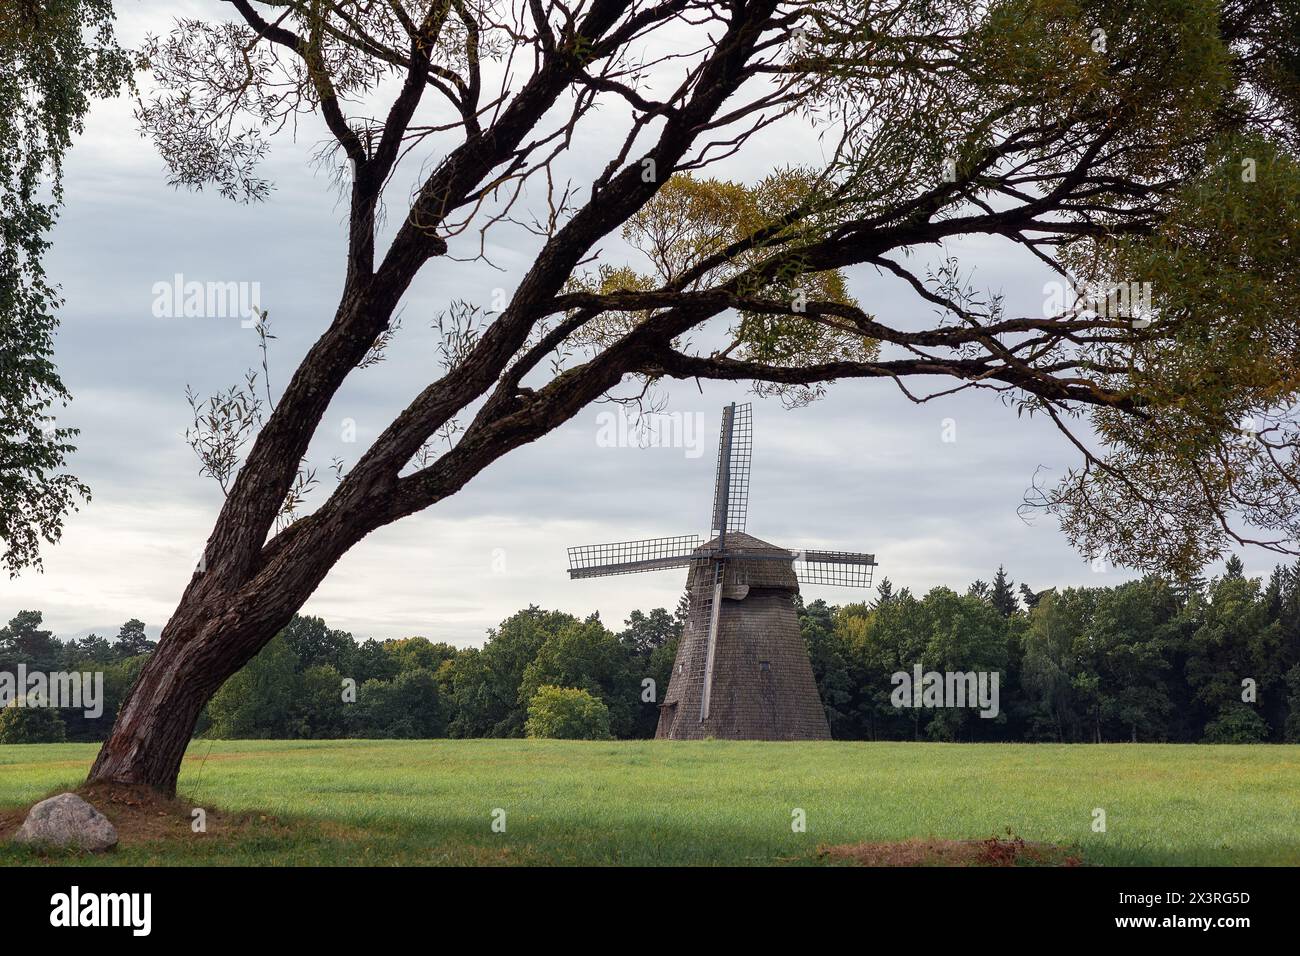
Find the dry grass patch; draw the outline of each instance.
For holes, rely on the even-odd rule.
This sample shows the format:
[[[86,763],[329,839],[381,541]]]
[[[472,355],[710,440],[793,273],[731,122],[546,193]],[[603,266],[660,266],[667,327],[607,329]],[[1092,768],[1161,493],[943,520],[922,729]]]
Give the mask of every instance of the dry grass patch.
[[[288,836],[294,828],[272,816],[257,814],[229,814],[204,806],[204,830],[195,831],[195,805],[181,797],[167,797],[147,787],[101,783],[80,786],[74,792],[110,820],[117,830],[120,847],[180,840],[235,839],[246,836]],[[0,814],[0,841],[11,840],[31,808],[26,807]],[[42,800],[66,791],[61,789],[46,795]]]
[[[958,840],[927,838],[914,838],[902,841],[819,846],[817,854],[822,860],[865,866],[891,867],[941,866],[964,867],[989,866],[1076,866],[1082,863],[1077,851],[1066,847],[1027,842],[1009,832],[1005,838],[996,836],[983,840]]]

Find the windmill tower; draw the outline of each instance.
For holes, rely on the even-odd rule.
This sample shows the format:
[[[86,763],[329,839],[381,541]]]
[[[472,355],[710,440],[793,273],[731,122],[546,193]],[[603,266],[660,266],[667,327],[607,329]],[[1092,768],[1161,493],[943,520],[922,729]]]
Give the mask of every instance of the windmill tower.
[[[569,548],[571,579],[688,567],[689,616],[676,655],[671,680],[660,709],[656,738],[677,739],[704,738],[798,740],[831,739],[794,607],[800,579],[808,583],[869,587],[875,560],[872,554],[830,551],[790,551],[745,534],[752,445],[752,408],[734,404],[724,407],[709,541],[690,535]]]

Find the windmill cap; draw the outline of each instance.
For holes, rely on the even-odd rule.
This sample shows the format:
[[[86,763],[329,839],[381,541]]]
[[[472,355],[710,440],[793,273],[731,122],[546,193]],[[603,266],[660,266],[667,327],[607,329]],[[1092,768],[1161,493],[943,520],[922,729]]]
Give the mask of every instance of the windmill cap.
[[[733,551],[786,554],[789,550],[777,546],[742,532],[728,532],[725,537],[725,545],[728,552]],[[718,538],[714,537],[694,552],[703,555],[708,553],[718,547]]]
[[[798,581],[793,568],[794,557],[788,549],[781,548],[747,534],[736,532],[725,535],[725,548],[730,556],[725,562],[724,585],[728,590],[741,587],[770,588],[798,591]],[[712,579],[711,562],[697,562],[690,575],[688,586],[711,585]],[[717,549],[717,539],[713,538],[694,553],[707,558],[711,549]],[[766,555],[774,555],[788,560],[772,560]]]

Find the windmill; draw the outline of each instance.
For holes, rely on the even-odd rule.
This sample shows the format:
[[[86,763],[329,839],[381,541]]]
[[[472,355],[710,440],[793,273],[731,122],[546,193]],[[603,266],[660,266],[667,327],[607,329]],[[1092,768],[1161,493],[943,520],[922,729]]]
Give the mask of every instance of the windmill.
[[[709,541],[694,534],[569,548],[569,576],[574,579],[688,567],[689,614],[660,711],[656,738],[829,739],[830,735],[794,607],[800,579],[806,583],[869,587],[875,560],[870,553],[784,549],[745,534],[752,448],[752,408],[733,404],[724,407]]]

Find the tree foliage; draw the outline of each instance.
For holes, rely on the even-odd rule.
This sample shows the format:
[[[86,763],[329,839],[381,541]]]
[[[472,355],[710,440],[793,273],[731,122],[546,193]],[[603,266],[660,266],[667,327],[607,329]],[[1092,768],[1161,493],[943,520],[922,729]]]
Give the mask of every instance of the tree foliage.
[[[14,575],[27,566],[41,567],[40,545],[58,541],[66,514],[90,494],[86,485],[64,470],[77,429],[58,426],[50,409],[70,398],[51,359],[60,297],[41,265],[63,196],[63,157],[81,128],[92,98],[115,95],[130,79],[134,64],[114,40],[111,0],[14,0],[0,7],[0,545],[0,568]]]
[[[143,627],[135,618],[123,625],[122,633],[139,634],[140,642],[111,642],[94,634],[63,642],[43,626],[43,613],[27,609],[17,613],[0,631],[0,672],[16,678],[20,663],[28,673],[78,672],[92,675],[101,674],[103,685],[102,713],[97,717],[87,717],[84,709],[63,709],[59,711],[57,724],[42,717],[11,715],[8,719],[17,723],[32,721],[32,727],[44,727],[40,734],[54,733],[71,741],[101,741],[106,737],[122,700],[140,670],[153,643],[144,638]]]
[[[220,738],[276,738],[289,736],[292,728],[291,717],[298,696],[295,678],[298,662],[296,656],[282,636],[278,636],[265,646],[253,660],[225,683],[212,698],[207,709],[211,724],[208,732],[210,736]]]
[[[1279,533],[1267,544],[1285,551],[1294,537],[1289,406],[1297,391],[1292,330],[1277,296],[1294,295],[1300,178],[1295,159],[1295,43],[1264,40],[1260,20],[1296,27],[1298,14],[1289,3],[1198,0],[1000,0],[995,4],[757,2],[732,11],[714,4],[594,2],[575,11],[507,3],[275,5],[275,18],[241,0],[232,23],[186,19],[148,48],[157,88],[139,114],[180,184],[255,201],[268,187],[254,172],[275,133],[307,112],[322,116],[352,201],[346,289],[329,335],[295,375],[247,457],[262,476],[229,503],[228,513],[248,515],[246,494],[271,494],[257,509],[272,517],[288,494],[320,409],[300,389],[325,399],[389,328],[390,310],[421,264],[463,240],[510,220],[530,225],[542,248],[503,311],[482,317],[445,369],[354,467],[311,524],[333,528],[336,509],[353,507],[354,491],[396,474],[471,405],[472,422],[450,451],[395,482],[388,503],[368,499],[359,532],[435,503],[501,454],[548,431],[624,379],[731,378],[797,403],[817,398],[836,378],[950,376],[967,388],[997,389],[1023,413],[1048,415],[1081,449],[1084,465],[1035,497],[1083,551],[1136,567],[1173,571],[1199,566],[1245,536],[1229,519]],[[1108,314],[1072,300],[1039,315],[1007,316],[1000,295],[978,293],[954,260],[922,276],[904,261],[917,247],[981,233],[1006,240],[1047,262],[1074,286],[1150,283],[1154,302],[1141,316]],[[801,129],[827,142],[824,166],[778,168],[748,184],[704,172],[771,128]],[[605,101],[630,112],[630,133],[586,191],[554,185],[555,162]],[[853,266],[904,281],[940,320],[929,329],[866,312],[846,290]],[[678,88],[660,89],[634,50],[687,61],[653,45],[667,24],[721,26]],[[374,225],[385,186],[404,157],[439,151],[380,261]],[[536,70],[487,99],[486,85],[520,42],[537,51]],[[601,238],[618,229],[636,255],[582,266]],[[402,83],[383,120],[344,110],[378,96],[390,77]],[[708,353],[691,347],[692,335],[716,317],[726,322],[726,345]],[[1239,441],[1243,418],[1268,420],[1253,442]],[[531,182],[545,182],[545,216],[528,204]],[[292,536],[292,550],[319,544],[307,526]],[[1070,425],[1085,415],[1100,444]],[[559,106],[560,124],[546,133],[550,105]],[[453,134],[452,146],[434,146],[434,132]]]
[[[640,685],[625,646],[595,618],[565,626],[539,647],[534,658],[524,669],[518,692],[520,702],[526,708],[543,686],[551,686],[581,689],[602,703],[606,709],[609,730],[616,736],[630,736],[637,715]]]
[[[600,699],[583,689],[543,685],[529,700],[527,709],[526,736],[565,739],[602,740],[611,738],[609,710]]]

